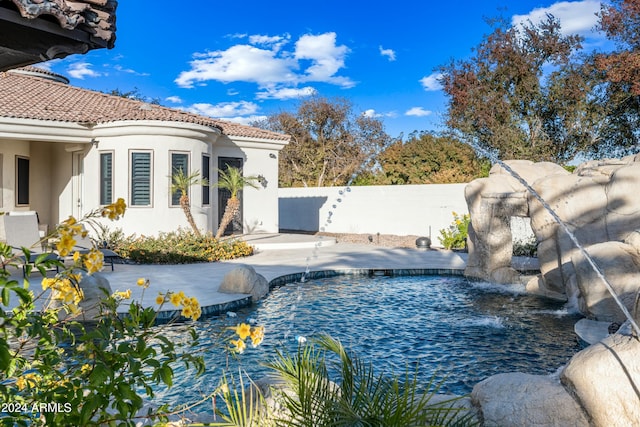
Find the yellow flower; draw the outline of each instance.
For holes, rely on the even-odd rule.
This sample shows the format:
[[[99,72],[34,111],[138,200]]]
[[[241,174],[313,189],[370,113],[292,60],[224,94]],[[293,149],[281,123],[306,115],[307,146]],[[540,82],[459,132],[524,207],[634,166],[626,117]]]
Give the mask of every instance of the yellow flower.
[[[252,343],[252,347],[256,347],[260,345],[264,338],[264,326],[255,326],[257,327],[252,328],[250,336]]]
[[[181,300],[182,302],[182,298],[179,294],[175,293],[172,293],[170,296],[170,301],[173,305],[177,307],[180,306]]]
[[[182,309],[182,316],[186,317],[187,318],[191,318],[191,317],[193,314],[193,310],[188,306],[187,306]]]
[[[161,305],[165,302],[165,298],[164,295],[161,294],[157,296],[155,301],[157,305]]]
[[[36,384],[36,374],[34,373],[28,373],[16,379],[16,385],[20,391],[27,387],[34,387]]]
[[[129,299],[131,296],[131,289],[127,289],[126,291],[117,291],[113,294],[114,298],[119,299]]]
[[[246,339],[251,333],[251,326],[245,323],[240,323],[242,324],[237,325],[235,329],[235,332],[239,337],[242,340]]]
[[[138,286],[146,288],[149,286],[149,280],[148,280],[144,278],[138,278],[137,282],[136,282]]]
[[[246,346],[245,342],[241,339],[237,339],[239,340],[230,340],[230,342],[233,346],[232,350],[239,354],[243,353],[246,347]]]
[[[74,263],[77,263],[81,256],[80,252],[76,251],[75,251],[73,255],[73,259]]]
[[[68,255],[73,248],[77,242],[72,236],[71,234],[63,233],[61,232],[60,238],[56,245],[56,247],[60,255],[60,256],[64,257]]]
[[[99,271],[103,268],[104,256],[101,252],[93,248],[89,253],[84,261],[85,268],[87,269],[88,274],[92,274]]]
[[[80,371],[82,375],[84,375],[88,374],[91,370],[91,365],[87,364],[82,365],[82,366]]]

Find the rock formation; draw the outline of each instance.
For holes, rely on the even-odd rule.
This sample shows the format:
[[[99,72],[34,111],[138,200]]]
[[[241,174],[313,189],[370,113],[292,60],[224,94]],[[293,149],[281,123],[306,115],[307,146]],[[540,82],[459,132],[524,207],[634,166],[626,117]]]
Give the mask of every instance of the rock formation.
[[[640,155],[622,158],[586,162],[571,173],[552,163],[534,163],[527,161],[506,161],[506,165],[523,178],[536,193],[530,191],[499,164],[493,167],[488,178],[475,180],[466,187],[465,192],[471,218],[469,237],[469,256],[465,275],[500,283],[526,282],[528,291],[557,299],[573,298],[584,315],[593,319],[622,322],[624,318],[588,260],[587,255],[594,260],[626,305],[631,311],[640,286],[636,279],[640,269],[640,200],[637,196],[640,192]],[[509,220],[513,216],[530,217],[532,229],[538,241],[537,251],[541,274],[533,279],[523,276],[511,267],[512,239]],[[542,204],[536,195],[541,197],[574,234],[581,247],[577,247],[566,231]]]

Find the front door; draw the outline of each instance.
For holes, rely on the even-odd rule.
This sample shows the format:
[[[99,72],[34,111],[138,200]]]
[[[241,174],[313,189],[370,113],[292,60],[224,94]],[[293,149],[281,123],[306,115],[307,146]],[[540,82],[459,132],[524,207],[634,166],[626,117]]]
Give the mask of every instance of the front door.
[[[240,209],[237,215],[233,219],[224,232],[224,235],[239,234],[243,234],[243,214],[242,191],[239,191],[237,196],[240,202]],[[225,173],[230,166],[238,169],[242,172],[243,162],[243,158],[227,157],[218,157],[218,179],[220,176],[220,171],[225,171]],[[227,201],[230,197],[231,193],[225,189],[218,188],[218,224],[220,224],[224,213]]]
[[[83,208],[83,169],[84,153],[80,152],[73,152],[72,171],[72,213],[74,217],[79,219],[84,215]]]

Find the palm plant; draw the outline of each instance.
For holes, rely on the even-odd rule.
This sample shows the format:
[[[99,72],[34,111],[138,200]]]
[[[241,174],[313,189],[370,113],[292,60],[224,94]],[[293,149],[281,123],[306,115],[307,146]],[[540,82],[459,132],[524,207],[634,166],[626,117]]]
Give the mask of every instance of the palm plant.
[[[440,387],[433,380],[425,386],[428,392],[420,393],[417,376],[407,374],[403,377],[379,375],[374,372],[372,365],[348,353],[339,341],[328,336],[321,336],[311,345],[305,345],[294,357],[278,353],[277,359],[265,365],[278,372],[293,393],[279,393],[286,410],[283,418],[274,420],[277,425],[298,426],[464,426],[478,425],[473,414],[456,405],[457,398],[435,402],[431,400]],[[327,364],[326,355],[338,358],[335,364]],[[330,380],[331,375],[336,378],[336,383]]]
[[[196,224],[191,212],[190,206],[189,189],[191,186],[200,184],[203,185],[208,185],[208,181],[205,179],[200,177],[200,171],[195,171],[187,176],[182,168],[175,170],[171,178],[171,195],[178,193],[180,194],[179,202],[189,224],[192,228],[195,234],[200,237],[201,233]]]
[[[232,167],[228,167],[226,171],[219,170],[219,178],[216,187],[228,190],[231,194],[229,199],[227,200],[224,213],[219,225],[216,235],[217,239],[221,238],[227,227],[238,213],[240,209],[240,201],[237,196],[238,192],[242,190],[244,186],[249,186],[253,188],[259,188],[257,184],[259,178],[255,176],[243,176],[239,168]]]

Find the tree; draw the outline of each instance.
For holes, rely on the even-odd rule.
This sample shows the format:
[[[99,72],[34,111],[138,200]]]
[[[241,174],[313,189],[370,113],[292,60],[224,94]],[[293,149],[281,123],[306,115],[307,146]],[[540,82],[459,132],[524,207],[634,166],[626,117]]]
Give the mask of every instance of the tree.
[[[537,161],[547,160],[562,163],[572,158],[596,138],[598,111],[589,109],[590,87],[591,81],[583,74],[581,63],[575,62],[575,54],[581,47],[581,37],[561,35],[559,21],[548,14],[546,20],[537,25],[530,23],[517,27],[498,25],[491,34],[485,37],[470,60],[454,61],[439,68],[443,75],[441,82],[448,97],[447,125],[465,142],[470,142],[502,158],[522,158]]]
[[[187,176],[181,168],[175,171],[171,177],[171,193],[174,194],[179,193],[180,195],[179,203],[186,217],[188,222],[197,236],[201,236],[201,233],[196,224],[192,215],[190,207],[189,188],[195,185],[208,185],[207,179],[200,178],[200,171],[195,171]]]
[[[241,171],[237,168],[233,167],[228,167],[226,171],[220,170],[218,181],[216,187],[228,190],[231,194],[226,204],[224,213],[220,223],[215,238],[220,239],[227,227],[238,213],[240,208],[240,201],[237,196],[238,192],[242,190],[244,186],[249,186],[253,188],[259,188],[257,184],[258,177],[254,176],[243,176]]]
[[[134,86],[133,90],[131,90],[126,92],[122,91],[118,88],[110,90],[111,91],[105,92],[109,95],[135,100],[155,105],[160,105],[160,98],[151,98],[142,94],[138,88]]]
[[[615,0],[608,4],[602,4],[598,26],[616,45],[615,49],[606,53],[595,52],[585,63],[585,69],[595,82],[592,100],[593,108],[599,108],[603,115],[600,126],[601,136],[599,143],[591,146],[591,152],[599,156],[612,154],[616,156],[637,152],[637,142],[640,137],[640,0]]]
[[[281,151],[279,161],[279,185],[283,187],[310,186],[332,186],[345,185],[359,173],[374,165],[374,155],[379,153],[392,142],[392,138],[385,133],[383,123],[378,119],[361,114],[355,115],[351,102],[342,98],[330,99],[316,96],[301,103],[295,113],[281,112],[271,116],[264,120],[253,125],[273,131],[283,132],[291,136],[291,142]]]
[[[377,175],[375,181],[381,184],[417,184],[440,183],[456,183],[467,182],[478,177],[482,176],[486,160],[480,159],[471,147],[452,138],[439,136],[426,132],[412,133],[406,142],[398,141],[387,148],[377,159],[381,169]]]

